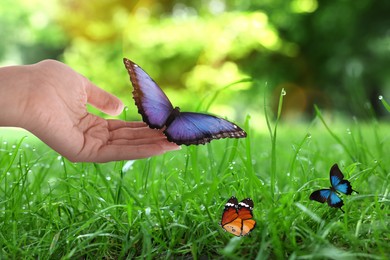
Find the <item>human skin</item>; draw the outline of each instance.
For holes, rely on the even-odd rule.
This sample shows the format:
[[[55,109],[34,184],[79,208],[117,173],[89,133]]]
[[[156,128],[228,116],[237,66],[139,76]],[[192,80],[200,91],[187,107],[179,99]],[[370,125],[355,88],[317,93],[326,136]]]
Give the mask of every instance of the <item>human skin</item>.
[[[13,66],[0,68],[0,126],[6,126],[21,127],[31,132],[52,148],[72,162],[102,162],[139,159],[161,154],[171,150],[177,150],[181,147],[168,141],[163,133],[159,130],[151,129],[143,122],[129,122],[113,119],[104,119],[88,112],[86,104],[90,104],[108,115],[115,116],[121,113],[124,107],[123,103],[116,97],[92,84],[89,80],[63,63],[53,60],[45,60],[32,65]]]

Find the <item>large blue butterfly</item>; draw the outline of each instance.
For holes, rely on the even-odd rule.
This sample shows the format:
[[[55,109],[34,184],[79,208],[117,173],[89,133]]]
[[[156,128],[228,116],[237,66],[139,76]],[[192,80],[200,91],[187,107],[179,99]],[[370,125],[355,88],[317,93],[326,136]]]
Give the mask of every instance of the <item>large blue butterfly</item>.
[[[179,145],[193,145],[204,144],[214,139],[227,138],[241,138],[246,137],[246,132],[236,125],[224,119],[207,114],[187,112],[180,112],[180,108],[173,106],[165,94],[149,75],[140,67],[128,59],[124,58],[124,64],[130,76],[130,79],[134,88],[133,97],[138,108],[138,112],[142,115],[143,121],[147,123],[151,128],[160,129],[164,128],[164,132],[168,140]]]
[[[341,208],[344,204],[342,199],[338,196],[338,192],[345,193],[343,194],[350,195],[354,191],[349,181],[348,180],[344,180],[344,176],[336,163],[331,168],[330,173],[330,177],[331,187],[328,189],[321,189],[313,192],[310,196],[310,200],[314,200],[322,203],[326,202],[331,207],[340,208],[341,211],[344,212],[342,208]]]

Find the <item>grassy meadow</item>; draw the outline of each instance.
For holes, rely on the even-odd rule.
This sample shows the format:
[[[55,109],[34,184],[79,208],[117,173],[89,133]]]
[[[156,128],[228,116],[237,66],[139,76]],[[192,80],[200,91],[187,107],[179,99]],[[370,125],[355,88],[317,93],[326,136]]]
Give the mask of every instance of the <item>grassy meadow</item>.
[[[237,140],[227,139],[214,141],[204,146],[183,146],[182,150],[149,159],[101,164],[85,163],[71,163],[54,152],[31,136],[24,138],[26,132],[18,132],[15,138],[14,130],[2,129],[0,148],[0,239],[2,259],[91,259],[131,259],[137,257],[149,259],[183,258],[208,259],[228,258],[233,259],[332,259],[386,259],[390,256],[389,229],[389,174],[390,170],[389,151],[390,125],[376,122],[365,123],[343,120],[325,120],[318,111],[317,118],[310,124],[270,123],[271,136],[268,131],[257,131],[251,128],[251,121],[248,117],[245,127],[248,131],[248,138]],[[233,195],[240,199],[251,197],[255,205],[253,211],[257,226],[247,237],[236,237],[222,230],[219,225],[225,202]],[[337,162],[346,177],[360,194],[343,195],[345,213],[328,205],[309,200],[310,193],[316,189],[329,187],[329,168]]]

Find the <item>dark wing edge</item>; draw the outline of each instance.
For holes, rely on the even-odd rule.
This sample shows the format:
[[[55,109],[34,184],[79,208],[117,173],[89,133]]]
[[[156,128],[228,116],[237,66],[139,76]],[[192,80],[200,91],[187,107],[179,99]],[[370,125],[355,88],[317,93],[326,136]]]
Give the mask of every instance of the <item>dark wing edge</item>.
[[[134,70],[134,66],[139,66],[127,58],[123,58],[123,61],[125,66],[127,70],[132,84],[134,89],[132,92],[133,96],[133,98],[138,109],[138,113],[142,116],[143,121],[148,124],[151,128],[160,128],[157,126],[152,126],[151,123],[146,115],[146,114],[142,107],[142,101],[141,103],[142,96],[142,92],[139,85],[139,80]]]

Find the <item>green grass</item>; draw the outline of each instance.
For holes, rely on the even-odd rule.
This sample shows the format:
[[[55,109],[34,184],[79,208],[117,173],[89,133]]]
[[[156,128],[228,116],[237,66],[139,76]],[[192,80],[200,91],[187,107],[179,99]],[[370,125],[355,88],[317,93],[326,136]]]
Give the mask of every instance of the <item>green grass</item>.
[[[83,259],[87,258],[132,259],[136,257],[150,259],[163,258],[203,258],[260,259],[268,258],[291,259],[331,258],[338,259],[386,259],[390,258],[389,219],[390,125],[383,123],[332,120],[317,110],[317,119],[310,124],[287,124],[280,120],[272,139],[266,130],[252,129],[249,116],[246,123],[249,138],[238,140],[220,140],[204,146],[187,147],[158,157],[130,162],[121,162],[101,164],[83,163],[72,164],[32,138],[19,138],[15,141],[8,135],[0,138],[0,258],[55,259]],[[232,194],[241,199],[251,197],[255,204],[253,212],[258,225],[248,236],[239,238],[223,231],[219,224],[224,205]],[[308,199],[311,192],[316,189],[329,187],[329,170],[334,163],[338,163],[345,176],[359,193],[343,197],[345,213]],[[271,134],[277,127],[270,121]]]

